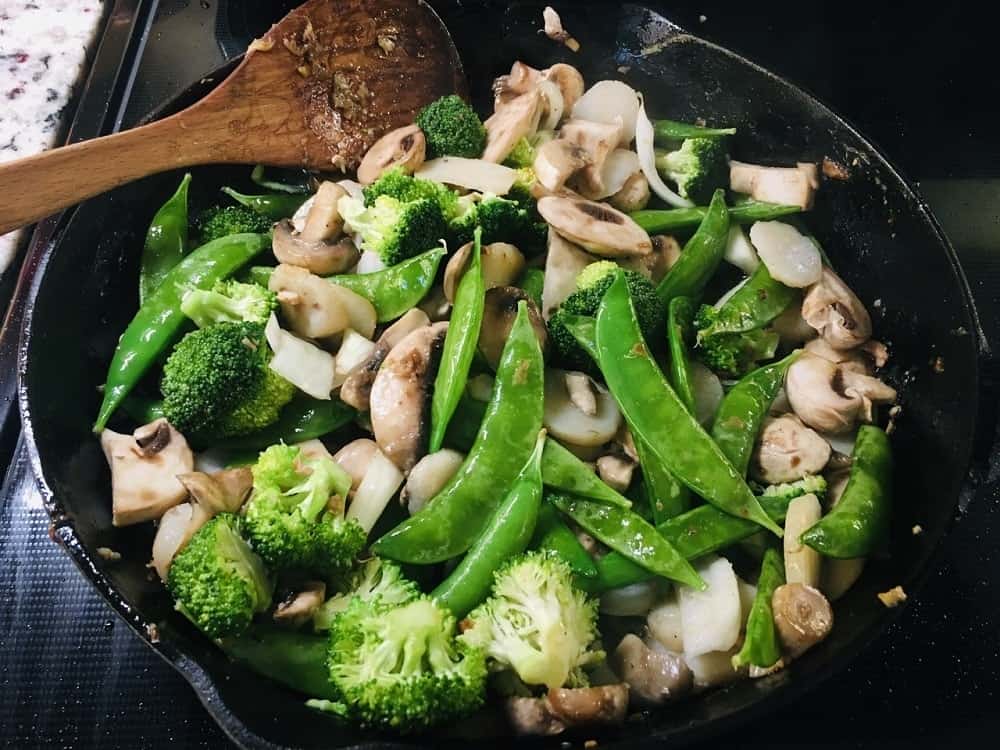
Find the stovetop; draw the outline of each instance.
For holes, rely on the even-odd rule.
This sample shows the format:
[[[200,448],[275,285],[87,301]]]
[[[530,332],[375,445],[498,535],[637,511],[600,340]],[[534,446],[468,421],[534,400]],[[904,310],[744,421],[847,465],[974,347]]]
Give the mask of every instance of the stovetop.
[[[958,250],[976,296],[987,341],[1000,344],[997,317],[1000,300],[1000,140],[995,134],[996,81],[992,76],[994,45],[989,24],[959,2],[905,16],[893,8],[829,2],[732,5],[671,2],[668,17],[694,32],[733,49],[805,86],[867,133],[918,185]],[[4,485],[0,513],[0,745],[14,747],[149,747],[172,743],[191,748],[225,746],[226,740],[185,682],[144,646],[100,599],[47,534],[48,521],[18,445]],[[995,457],[980,454],[976,476],[981,491],[963,500],[963,517],[941,547],[936,571],[889,631],[845,671],[809,695],[716,742],[731,747],[934,748],[953,743],[993,744],[1000,731],[1000,717],[995,708],[1000,678],[1000,576],[1000,471]],[[124,76],[124,103],[112,120],[125,128],[234,54],[296,3],[292,0],[161,0],[154,15],[155,2],[118,0],[136,15],[132,34],[139,65]],[[992,387],[983,403],[985,432],[993,430],[996,402]],[[996,370],[988,365],[986,378],[995,382]]]

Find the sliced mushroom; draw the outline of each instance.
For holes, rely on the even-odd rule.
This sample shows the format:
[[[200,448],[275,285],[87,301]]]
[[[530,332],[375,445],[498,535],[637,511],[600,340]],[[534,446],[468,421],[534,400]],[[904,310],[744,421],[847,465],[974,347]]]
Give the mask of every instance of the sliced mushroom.
[[[519,277],[525,266],[525,258],[515,245],[505,243],[491,243],[481,247],[480,264],[486,290],[496,287],[510,285]],[[468,266],[471,257],[473,242],[465,244],[451,256],[445,268],[443,284],[444,294],[449,303],[454,303],[454,295],[459,281]]]
[[[550,6],[546,6],[543,10],[543,30],[546,36],[553,40],[561,43],[570,49],[575,52],[579,50],[580,46],[579,42],[568,33],[564,28],[559,14]]]
[[[555,310],[576,288],[576,278],[585,267],[596,260],[595,258],[567,240],[550,227],[548,233],[547,250],[542,297],[542,309],[543,317],[546,321]]]
[[[584,91],[584,80],[582,75],[575,67],[564,63],[557,63],[542,72],[544,78],[555,83],[558,87],[562,95],[564,111],[569,112],[582,95]]]
[[[357,172],[358,181],[363,185],[368,185],[374,182],[389,169],[398,168],[410,175],[424,163],[426,152],[426,139],[418,125],[412,124],[391,131],[375,142],[363,158]]]
[[[596,463],[598,475],[604,483],[620,493],[626,492],[631,484],[637,463],[627,457],[613,454],[609,454],[599,458]]]
[[[809,163],[800,163],[793,167],[770,167],[734,161],[730,161],[730,189],[735,192],[747,194],[758,200],[779,204],[800,206],[804,210],[811,209],[815,192],[819,186],[817,165]]]
[[[550,736],[562,733],[567,727],[563,721],[552,713],[551,708],[545,698],[513,697],[507,699],[504,705],[508,721],[516,734],[534,736]]]
[[[611,658],[611,666],[628,687],[630,696],[639,703],[646,705],[657,705],[678,697],[690,691],[693,685],[692,673],[682,657],[663,648],[650,648],[636,635],[628,634],[620,641]]]
[[[393,347],[379,369],[371,388],[370,415],[375,441],[382,452],[404,472],[412,468],[424,453],[428,436],[429,422],[427,415],[428,399],[448,324],[443,322],[418,329],[409,334]]]
[[[347,196],[347,192],[342,186],[330,181],[324,181],[319,186],[311,202],[301,234],[301,239],[308,243],[315,243],[328,240],[341,234],[344,222],[339,212],[338,201],[343,197]]]
[[[814,587],[819,585],[823,560],[819,552],[802,543],[801,535],[819,521],[822,515],[822,509],[816,496],[810,493],[793,499],[789,504],[784,525],[783,547],[785,570],[785,579],[787,583],[799,583]]]
[[[787,374],[785,386],[790,404],[796,415],[807,425],[823,433],[839,434],[850,431],[859,421],[869,423],[873,420],[873,405],[894,403],[897,392],[877,378],[851,371],[818,356],[806,353],[793,363]]]
[[[797,416],[788,414],[777,418],[765,418],[759,441],[752,456],[751,471],[754,478],[766,484],[775,484],[795,481],[807,475],[820,473],[826,465],[831,455],[831,445],[816,432],[803,424]]]
[[[327,337],[351,328],[367,338],[373,335],[376,323],[376,311],[367,299],[344,287],[334,284],[299,267],[281,263],[272,272],[269,283],[269,289],[278,295],[283,315],[293,331],[302,337],[316,339]]]
[[[778,587],[773,594],[772,603],[775,625],[784,651],[789,657],[794,658],[825,638],[833,627],[833,613],[829,603],[820,591],[810,586],[799,583],[790,583]]]
[[[648,235],[627,215],[605,204],[582,199],[548,195],[537,202],[538,211],[554,230],[566,239],[598,255],[611,258],[646,255],[652,251],[652,243]]]
[[[373,457],[378,448],[373,440],[365,438],[359,438],[345,445],[334,454],[333,458],[350,476],[352,481],[351,490],[352,494],[356,491],[363,480]]]
[[[412,309],[385,330],[376,343],[376,347],[367,360],[349,373],[341,387],[340,396],[341,400],[359,411],[368,411],[372,384],[379,369],[392,347],[413,331],[430,324],[428,316],[421,309]]]
[[[568,688],[550,689],[546,696],[552,712],[569,726],[578,726],[594,724],[608,724],[619,723],[624,720],[628,704],[629,688],[624,683],[585,688]]]
[[[325,600],[326,584],[321,581],[304,581],[297,591],[290,591],[288,596],[278,604],[273,615],[274,621],[294,627],[298,627],[309,621]]]
[[[114,526],[124,526],[160,518],[166,510],[182,502],[187,494],[185,487],[178,481],[177,476],[191,472],[194,464],[193,455],[184,437],[163,418],[135,429],[131,436],[105,429],[101,434],[101,445],[111,471],[113,500],[112,507],[112,522]]]
[[[607,391],[599,390],[595,394],[597,406],[596,414],[589,416],[572,402],[567,387],[565,371],[549,367],[545,374],[545,389],[543,423],[553,437],[562,442],[578,446],[592,447],[601,446],[614,438],[622,423],[622,416],[614,399]]]
[[[247,467],[237,467],[238,468],[225,469],[210,473],[198,472],[185,473],[177,476],[178,481],[183,485],[199,508],[213,516],[219,513],[235,513],[240,509],[248,497],[253,485],[252,471]]]
[[[820,281],[809,287],[803,299],[801,314],[804,319],[832,347],[839,350],[852,349],[861,345],[871,337],[872,329],[871,319],[864,305],[842,279],[828,267],[824,267]]]
[[[289,220],[282,220],[275,225],[272,240],[272,248],[275,256],[280,263],[301,267],[313,273],[323,276],[346,272],[358,263],[360,252],[349,237],[344,237],[333,243],[323,241],[307,242],[295,233]]]
[[[436,496],[458,470],[464,460],[464,455],[456,451],[444,449],[422,457],[410,471],[400,497],[401,504],[406,507],[410,515],[414,515],[422,509],[430,499]]]
[[[650,237],[652,251],[644,256],[621,258],[618,262],[623,268],[640,272],[655,284],[659,283],[680,257],[682,249],[676,239],[671,236],[663,235],[655,235]]]
[[[597,394],[595,390],[595,385],[587,374],[580,372],[566,372],[565,377],[567,391],[571,402],[575,406],[586,415],[592,417],[596,416],[598,412]]]
[[[521,138],[532,135],[537,129],[542,112],[542,97],[538,89],[534,88],[510,101],[484,122],[487,134],[486,147],[481,158],[485,161],[499,164],[505,160]]]
[[[840,350],[833,348],[824,338],[814,338],[805,344],[804,350],[835,364],[847,371],[870,376],[873,372],[875,363],[866,349],[861,347],[849,350]],[[887,355],[882,344],[869,340],[864,346],[870,344],[874,345],[867,348],[873,350],[884,359]]]
[[[547,329],[535,304],[524,290],[511,286],[499,286],[488,290],[485,295],[483,316],[479,335],[478,348],[486,361],[495,371],[517,315],[519,302],[526,301],[528,314],[543,353],[547,347]]]
[[[537,149],[533,166],[536,179],[548,192],[555,193],[562,191],[568,179],[573,175],[591,164],[591,157],[587,150],[581,146],[561,138],[550,140]]]
[[[622,127],[620,122],[611,124],[574,119],[565,123],[560,131],[559,138],[583,149],[589,155],[589,165],[580,170],[575,183],[582,193],[590,195],[601,195],[604,191],[602,172],[605,162],[611,152],[619,143]]]
[[[492,88],[494,95],[494,111],[499,111],[505,106],[519,97],[535,89],[544,76],[541,72],[517,60],[513,65],[510,73],[495,79]]]
[[[608,198],[608,202],[615,208],[626,213],[644,209],[650,200],[651,193],[648,181],[643,172],[637,172],[628,178],[622,188]]]

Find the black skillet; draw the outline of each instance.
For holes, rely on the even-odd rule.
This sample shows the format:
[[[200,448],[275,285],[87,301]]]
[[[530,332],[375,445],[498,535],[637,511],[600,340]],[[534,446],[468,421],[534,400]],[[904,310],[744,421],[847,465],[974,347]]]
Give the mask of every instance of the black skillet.
[[[953,251],[926,206],[894,168],[853,128],[799,89],[735,55],[692,36],[642,6],[579,2],[561,8],[565,24],[584,46],[577,56],[538,34],[542,3],[435,2],[458,45],[478,108],[489,108],[489,82],[518,58],[538,68],[563,60],[579,66],[588,81],[618,76],[645,93],[652,115],[738,125],[735,152],[741,159],[775,164],[830,157],[851,168],[850,181],[826,181],[808,221],[835,265],[872,311],[877,334],[891,346],[890,380],[901,390],[903,414],[893,440],[897,463],[892,539],[888,556],[871,562],[856,587],[837,606],[833,636],[782,673],[762,680],[741,682],[667,707],[612,731],[589,732],[574,739],[599,738],[603,747],[650,747],[686,743],[722,731],[800,694],[845,665],[886,626],[895,613],[881,606],[875,594],[899,584],[912,593],[924,576],[933,550],[954,519],[960,491],[966,486],[979,396],[979,327],[968,287]],[[118,336],[136,309],[137,251],[151,213],[170,191],[180,175],[165,173],[93,199],[78,210],[52,253],[43,259],[27,296],[27,317],[20,358],[20,401],[31,457],[52,522],[52,534],[117,612],[192,684],[208,711],[241,746],[309,748],[351,746],[465,746],[470,739],[481,747],[507,747],[511,742],[494,716],[485,715],[430,737],[396,740],[349,729],[303,707],[301,697],[232,664],[172,609],[169,599],[145,568],[153,531],[148,528],[111,528],[108,473],[96,439],[88,431],[100,399],[97,392]],[[203,168],[195,171],[195,202],[210,200],[218,185],[245,180],[246,169]],[[156,116],[175,111],[199,98],[232,67],[232,63],[163,107]],[[103,545],[123,552],[123,561],[111,565],[95,553]],[[561,738],[527,744],[557,748]]]

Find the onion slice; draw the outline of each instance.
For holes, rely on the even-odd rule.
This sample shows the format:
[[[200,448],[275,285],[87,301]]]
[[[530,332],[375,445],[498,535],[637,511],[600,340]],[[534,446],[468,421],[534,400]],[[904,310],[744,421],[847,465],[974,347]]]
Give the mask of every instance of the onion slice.
[[[670,205],[676,207],[693,207],[693,203],[677,194],[666,185],[656,170],[655,161],[654,138],[654,128],[646,113],[641,93],[638,98],[640,103],[635,128],[635,141],[639,162],[653,192]]]
[[[152,547],[152,564],[162,581],[166,581],[167,576],[171,562],[179,550],[189,539],[188,529],[192,518],[193,506],[189,503],[182,503],[167,510],[160,519]]]
[[[590,87],[573,106],[572,118],[607,124],[617,124],[617,118],[621,118],[621,126],[619,145],[627,146],[635,132],[639,107],[639,99],[635,90],[623,82],[614,80],[602,80]]]
[[[562,118],[564,111],[564,100],[560,87],[550,80],[543,79],[538,82],[539,91],[546,102],[545,114],[545,118],[540,124],[538,129],[545,131],[554,130]]]
[[[512,187],[516,178],[516,171],[502,165],[481,160],[450,156],[444,156],[427,162],[415,173],[417,177],[481,192],[504,196]]]
[[[269,367],[308,395],[321,400],[330,400],[335,381],[336,371],[334,356],[280,328],[276,316],[272,314],[265,328],[266,338],[274,353],[270,362]]]
[[[614,149],[607,157],[601,169],[601,181],[604,188],[595,195],[586,195],[593,200],[602,200],[617,193],[623,188],[630,177],[641,171],[641,166],[636,152],[624,149]]]
[[[741,270],[748,275],[753,273],[760,264],[760,260],[743,227],[735,223],[730,228],[723,259]]]
[[[346,518],[357,520],[366,532],[370,532],[393,496],[402,484],[405,477],[395,464],[385,456],[383,452],[376,448],[372,455],[363,479],[357,489],[347,511]]]

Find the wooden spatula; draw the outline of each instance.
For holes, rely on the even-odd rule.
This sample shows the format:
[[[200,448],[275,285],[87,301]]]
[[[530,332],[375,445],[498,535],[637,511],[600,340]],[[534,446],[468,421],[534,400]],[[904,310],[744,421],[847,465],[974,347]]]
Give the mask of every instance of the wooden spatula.
[[[284,18],[252,44],[239,67],[203,100],[173,116],[126,132],[64,147],[0,166],[0,234],[29,223],[102,192],[149,174],[191,165],[217,163],[257,163],[331,171],[352,169],[379,135],[412,121],[422,106],[451,92],[467,93],[461,65],[448,32],[432,9],[421,0],[310,0]]]

